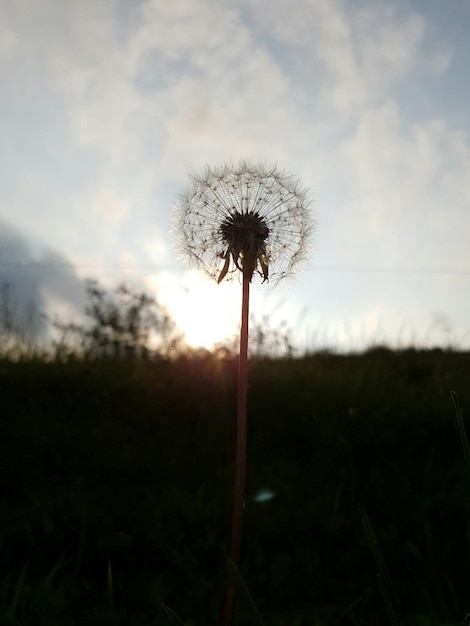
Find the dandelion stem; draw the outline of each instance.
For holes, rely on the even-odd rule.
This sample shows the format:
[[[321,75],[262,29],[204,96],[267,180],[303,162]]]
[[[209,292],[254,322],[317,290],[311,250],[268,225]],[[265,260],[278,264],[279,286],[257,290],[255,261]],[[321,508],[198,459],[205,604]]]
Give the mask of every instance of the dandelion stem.
[[[240,339],[238,385],[237,432],[236,449],[235,480],[230,557],[231,561],[238,567],[240,558],[243,516],[245,501],[246,453],[247,431],[247,389],[248,367],[248,339],[250,275],[243,273],[242,309]],[[227,584],[224,626],[228,626],[232,624],[235,603],[235,589],[230,579]]]

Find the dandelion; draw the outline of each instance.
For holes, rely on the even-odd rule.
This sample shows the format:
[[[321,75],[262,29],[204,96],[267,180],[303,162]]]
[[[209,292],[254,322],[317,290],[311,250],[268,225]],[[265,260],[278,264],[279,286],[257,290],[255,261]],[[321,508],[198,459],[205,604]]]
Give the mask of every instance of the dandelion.
[[[246,461],[246,432],[249,296],[250,284],[254,276],[259,276],[263,283],[267,281],[277,284],[281,279],[293,276],[299,265],[307,256],[313,225],[310,215],[310,193],[302,187],[297,179],[273,166],[248,162],[241,162],[237,165],[228,164],[214,168],[209,168],[201,175],[193,175],[187,190],[180,195],[175,206],[173,225],[180,250],[188,260],[218,282],[242,275],[242,306],[238,382],[237,432],[234,495],[230,560],[238,567],[240,554],[245,491]],[[233,584],[229,581],[227,588],[224,625],[230,626],[233,618],[235,595]]]
[[[179,197],[175,210],[174,229],[182,253],[194,265],[219,282],[237,275],[239,271],[251,281],[254,274],[258,274],[264,282],[268,280],[276,285],[283,278],[293,276],[300,263],[307,258],[312,226],[309,209],[311,203],[309,192],[301,186],[298,180],[275,167],[256,163],[242,162],[236,166],[228,164],[220,167],[209,168],[201,175],[193,175],[189,187]]]

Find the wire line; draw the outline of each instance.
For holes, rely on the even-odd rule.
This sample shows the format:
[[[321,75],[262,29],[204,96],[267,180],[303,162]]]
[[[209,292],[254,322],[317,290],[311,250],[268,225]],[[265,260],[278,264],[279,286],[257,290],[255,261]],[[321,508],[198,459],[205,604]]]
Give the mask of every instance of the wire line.
[[[360,274],[371,273],[406,274],[420,274],[437,275],[466,276],[470,275],[470,269],[447,268],[405,267],[372,267],[362,266],[354,267],[316,266],[318,267],[308,268],[304,271],[308,272],[339,273],[356,273]],[[58,269],[104,270],[137,271],[186,271],[175,266],[138,265],[130,267],[126,267],[115,265],[90,266],[86,265],[62,264],[43,264],[39,262],[37,263],[8,263],[0,264],[0,271],[6,269],[35,269],[39,270],[48,269]]]

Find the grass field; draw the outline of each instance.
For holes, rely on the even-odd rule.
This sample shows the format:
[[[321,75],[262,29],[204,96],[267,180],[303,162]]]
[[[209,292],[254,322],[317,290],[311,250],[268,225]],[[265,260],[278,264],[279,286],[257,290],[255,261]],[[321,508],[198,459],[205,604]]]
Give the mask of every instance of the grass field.
[[[171,624],[160,603],[170,606],[187,625],[221,625],[231,516],[236,404],[236,361],[201,355],[170,361],[94,361],[46,362],[37,358],[0,362],[0,533],[0,623],[25,626],[120,625],[147,626]],[[394,605],[408,624],[459,624],[470,607],[470,489],[450,392],[455,390],[464,419],[470,411],[470,353],[406,350],[395,352],[379,348],[363,354],[344,356],[324,353],[296,359],[254,360],[250,363],[247,491],[241,571],[266,625],[279,626],[342,624],[388,624],[390,618],[376,578],[378,569],[361,522],[360,507],[365,510],[377,536],[397,598]],[[238,624],[252,623],[241,609]],[[269,500],[261,497],[264,490],[274,494]]]

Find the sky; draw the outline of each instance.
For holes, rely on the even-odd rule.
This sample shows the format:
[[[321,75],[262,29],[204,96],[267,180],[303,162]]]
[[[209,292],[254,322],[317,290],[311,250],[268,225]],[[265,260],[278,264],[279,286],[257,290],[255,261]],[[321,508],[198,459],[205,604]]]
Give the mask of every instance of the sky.
[[[74,3],[61,0],[0,0],[0,285],[8,284],[8,297],[19,324],[33,326],[37,337],[47,333],[47,322],[35,310],[66,320],[81,319],[86,278],[98,279],[108,289],[123,281],[152,295],[169,308],[191,345],[208,347],[235,331],[240,319],[241,284],[217,284],[181,262],[170,233],[172,207],[191,174],[209,166],[246,159],[273,163],[299,177],[314,196],[315,237],[311,258],[294,282],[272,286],[253,281],[251,307],[255,320],[267,318],[272,328],[283,322],[293,330],[298,345],[308,349],[360,350],[374,345],[470,348],[470,0],[83,0]]]

